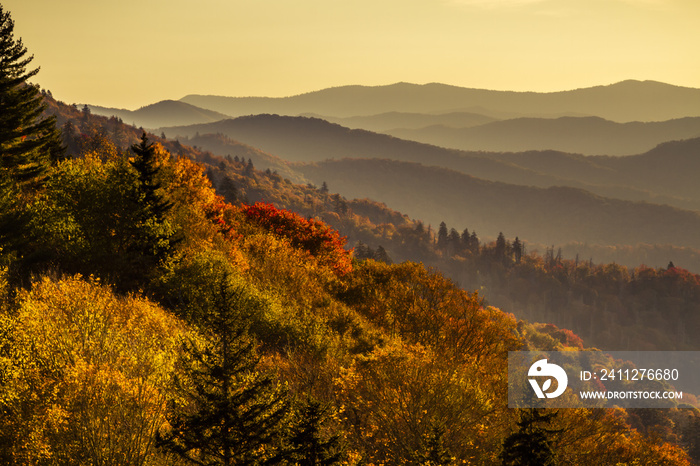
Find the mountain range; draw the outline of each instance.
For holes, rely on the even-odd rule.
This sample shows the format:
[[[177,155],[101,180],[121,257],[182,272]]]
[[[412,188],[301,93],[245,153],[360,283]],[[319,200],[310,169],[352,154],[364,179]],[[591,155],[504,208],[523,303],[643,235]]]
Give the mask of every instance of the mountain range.
[[[470,112],[482,114],[484,110],[515,116],[547,117],[568,115],[585,116],[597,116],[614,121],[658,121],[700,115],[700,90],[676,86],[653,81],[639,81],[629,80],[610,85],[547,93],[500,91],[466,88],[434,83],[421,85],[405,83],[400,83],[384,86],[347,86],[332,88],[289,97],[227,97],[207,95],[188,95],[179,100],[195,106],[212,110],[235,117],[252,114],[275,113],[286,115],[298,115],[309,113],[337,117],[349,117],[380,114],[390,112],[430,113]]]
[[[168,118],[187,123],[154,127],[155,132],[219,154],[253,160],[257,169],[269,169],[297,183],[329,184],[332,190],[350,198],[372,198],[413,217],[434,224],[444,221],[457,228],[477,229],[488,238],[503,230],[532,243],[598,245],[605,247],[645,243],[700,249],[700,243],[691,232],[700,226],[700,188],[695,175],[700,169],[700,111],[700,91],[653,82],[626,81],[618,84],[556,93],[518,93],[457,88],[450,86],[400,84],[376,87],[347,86],[286,98],[222,98],[210,96],[189,96],[178,102],[159,103],[133,112],[145,115],[171,112]],[[191,117],[201,118],[200,123],[188,124]],[[166,120],[153,118],[150,123]],[[210,113],[197,111],[206,107]]]

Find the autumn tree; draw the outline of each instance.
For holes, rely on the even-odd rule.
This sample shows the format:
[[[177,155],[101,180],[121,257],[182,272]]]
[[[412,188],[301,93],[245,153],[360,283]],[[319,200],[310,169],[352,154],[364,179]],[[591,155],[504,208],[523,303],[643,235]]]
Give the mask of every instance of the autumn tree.
[[[56,281],[46,278],[36,282],[30,292],[21,292],[15,316],[0,315],[0,463],[7,464],[113,464],[145,465],[153,458],[155,433],[162,424],[179,341],[184,333],[181,323],[164,310],[144,299],[117,296],[96,279],[85,280],[77,276]]]

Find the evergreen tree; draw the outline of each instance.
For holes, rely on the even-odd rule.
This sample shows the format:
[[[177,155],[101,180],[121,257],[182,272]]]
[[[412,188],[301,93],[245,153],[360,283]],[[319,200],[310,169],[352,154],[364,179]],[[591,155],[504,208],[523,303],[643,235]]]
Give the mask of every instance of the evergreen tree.
[[[137,155],[130,164],[137,171],[137,180],[134,194],[138,209],[136,216],[138,221],[135,226],[138,230],[132,252],[159,260],[163,259],[177,241],[174,237],[172,229],[166,219],[167,214],[173,208],[173,203],[166,199],[161,190],[161,185],[158,180],[160,169],[157,164],[155,146],[148,142],[148,137],[144,131],[141,139],[141,143],[132,145],[131,150]]]
[[[472,231],[470,239],[470,249],[473,253],[478,254],[480,249],[480,242],[478,237],[475,231]]]
[[[390,265],[394,263],[383,246],[379,245],[374,255],[375,260],[383,262]]]
[[[461,239],[461,243],[462,249],[466,250],[470,250],[470,246],[471,242],[470,234],[467,228],[465,228],[462,233],[460,239]]]
[[[512,247],[516,263],[520,263],[523,253],[524,248],[522,243],[517,236],[516,237],[513,243],[512,242]]]
[[[322,185],[320,189],[320,193],[324,194],[328,194],[329,190],[328,186],[326,182],[327,181],[323,181]]]
[[[255,172],[253,163],[251,158],[249,158],[247,164],[245,168],[245,175],[248,176],[253,176]]]
[[[292,430],[290,440],[291,447],[288,455],[293,464],[301,466],[317,466],[338,464],[342,462],[343,453],[340,441],[340,436],[334,435],[324,438],[321,431],[327,409],[316,401],[308,400],[301,412],[299,420]]]
[[[39,69],[27,70],[27,66],[32,62],[34,56],[27,56],[27,50],[20,39],[14,40],[14,23],[9,12],[5,12],[0,4],[0,247],[5,252],[21,249],[31,235],[27,230],[30,219],[25,208],[26,196],[44,180],[51,165],[63,157],[64,151],[61,140],[60,132],[56,127],[55,117],[43,118],[41,113],[46,109],[39,88],[26,82],[38,73]]]
[[[374,253],[369,246],[368,246],[361,241],[360,240],[353,250],[353,256],[359,260],[369,259],[374,257]]]
[[[446,223],[442,221],[439,226],[437,242],[437,247],[440,249],[446,249],[448,242],[448,231]]]
[[[454,254],[460,251],[460,247],[461,239],[459,234],[455,228],[451,228],[447,240],[448,248],[451,254]]]
[[[185,401],[184,407],[171,409],[170,420],[171,430],[158,434],[157,445],[195,464],[202,465],[250,465],[283,463],[284,452],[279,449],[283,432],[282,423],[288,414],[289,404],[286,395],[277,386],[272,377],[256,370],[258,362],[253,340],[248,334],[248,322],[261,303],[242,285],[233,283],[227,276],[221,276],[214,285],[205,313],[199,315],[205,328],[208,344],[203,348],[193,342],[186,345],[182,365],[188,380],[178,380],[177,385]]]
[[[147,208],[145,215],[154,217],[161,223],[173,206],[173,203],[166,200],[160,192],[161,185],[157,180],[160,169],[157,164],[155,148],[153,144],[148,142],[148,137],[144,131],[141,138],[141,143],[132,145],[131,150],[138,156],[131,163],[138,173],[138,183],[139,191],[143,197],[143,201]]]
[[[503,466],[555,466],[557,463],[551,440],[552,435],[561,431],[548,429],[542,426],[549,424],[556,415],[556,411],[544,414],[542,410],[536,408],[523,410],[521,419],[517,422],[518,430],[510,435],[504,440],[503,449],[500,456]]]
[[[42,113],[45,109],[41,94],[38,88],[26,82],[38,73],[39,68],[27,71],[26,67],[33,61],[33,56],[27,56],[27,50],[20,39],[14,40],[14,24],[9,12],[5,12],[0,4],[0,167],[5,177],[9,177],[12,181],[21,183],[41,181],[51,163],[60,159],[63,155],[64,150],[61,143],[60,131],[56,128],[55,117],[42,118]]]
[[[429,433],[425,437],[423,450],[417,456],[419,466],[448,466],[454,464],[451,454],[444,444],[444,439],[445,431],[444,427],[434,423]]]
[[[230,203],[234,203],[237,199],[238,192],[234,181],[228,175],[224,175],[224,176],[220,184],[219,191],[226,201]]]
[[[334,208],[334,211],[341,216],[347,215],[348,211],[348,207],[346,202],[338,193],[332,196]]]
[[[14,185],[8,180],[0,177],[0,247],[2,251],[6,253],[12,251],[23,249],[31,239],[31,235],[27,233],[28,226],[31,218]]]
[[[496,241],[494,253],[498,260],[505,260],[506,256],[507,245],[505,237],[500,231]]]

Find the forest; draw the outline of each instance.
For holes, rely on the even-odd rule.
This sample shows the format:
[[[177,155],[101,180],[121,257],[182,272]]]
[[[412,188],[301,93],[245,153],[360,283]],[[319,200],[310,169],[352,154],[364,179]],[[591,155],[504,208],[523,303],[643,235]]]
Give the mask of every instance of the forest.
[[[445,224],[436,231],[372,201],[346,200],[323,186],[296,185],[272,171],[257,171],[249,158],[221,158],[58,101],[30,81],[36,74],[24,44],[14,37],[11,15],[0,8],[0,411],[0,464],[160,465],[179,464],[414,465],[571,465],[688,465],[700,459],[700,416],[687,404],[664,410],[585,409],[519,410],[507,407],[507,351],[532,349],[577,350],[591,345],[571,331],[541,322],[552,322],[567,305],[582,312],[561,317],[569,327],[592,325],[581,316],[594,310],[610,321],[612,306],[630,305],[629,313],[615,313],[641,325],[654,311],[642,306],[653,292],[660,303],[675,303],[679,318],[697,301],[698,276],[677,268],[628,270],[620,266],[565,261],[552,251],[540,258],[515,240],[483,244],[474,232],[453,234]],[[501,300],[531,314],[517,318],[505,304],[502,311],[482,299],[493,288],[492,302]],[[658,327],[660,341],[648,344],[691,343]],[[465,291],[483,280],[482,291]],[[613,345],[604,335],[595,345]],[[507,294],[508,283],[522,283]]]

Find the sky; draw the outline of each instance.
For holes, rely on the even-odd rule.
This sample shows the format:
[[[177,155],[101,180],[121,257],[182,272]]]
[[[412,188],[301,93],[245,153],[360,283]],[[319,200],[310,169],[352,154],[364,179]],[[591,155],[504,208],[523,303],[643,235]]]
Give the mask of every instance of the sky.
[[[423,83],[436,82],[471,88],[547,92],[615,83],[626,79],[653,80],[700,89],[700,60],[696,54],[700,43],[700,0],[116,0],[0,0],[15,22],[15,38],[21,38],[41,70],[33,80],[64,102],[133,109],[165,99],[179,99],[188,94],[282,97],[341,85],[384,85],[399,82]]]

